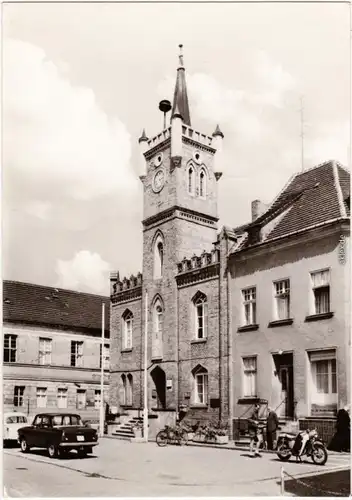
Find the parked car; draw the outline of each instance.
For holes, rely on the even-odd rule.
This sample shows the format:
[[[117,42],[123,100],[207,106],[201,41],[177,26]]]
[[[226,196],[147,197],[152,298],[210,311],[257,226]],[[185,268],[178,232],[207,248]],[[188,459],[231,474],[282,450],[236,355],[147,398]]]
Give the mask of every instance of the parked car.
[[[24,413],[16,412],[6,412],[3,416],[3,443],[4,447],[9,444],[17,442],[18,436],[17,430],[22,427],[28,422],[27,417]]]
[[[61,457],[67,456],[68,452],[72,450],[76,450],[79,456],[83,457],[92,452],[94,446],[98,445],[98,436],[97,431],[84,425],[81,419],[80,415],[67,413],[42,413],[36,415],[32,425],[23,427],[18,430],[18,440],[23,453],[29,452],[31,448],[46,448],[50,458]]]

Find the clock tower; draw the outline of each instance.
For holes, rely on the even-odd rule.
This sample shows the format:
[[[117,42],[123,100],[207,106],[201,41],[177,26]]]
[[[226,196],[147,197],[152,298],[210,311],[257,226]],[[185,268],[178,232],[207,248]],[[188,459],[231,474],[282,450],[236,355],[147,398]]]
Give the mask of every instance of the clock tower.
[[[185,258],[189,259],[195,254],[200,254],[203,250],[210,252],[217,237],[217,183],[221,176],[216,159],[221,150],[223,137],[218,125],[211,136],[201,132],[192,126],[187,91],[184,63],[181,46],[171,113],[170,127],[164,123],[164,129],[152,138],[148,138],[144,130],[139,140],[142,161],[140,172],[140,177],[144,190],[143,231],[143,280],[142,305],[144,318],[146,303],[147,309],[149,345],[148,360],[156,364],[151,373],[157,392],[156,397],[159,406],[167,408],[174,406],[176,396],[172,388],[173,380],[175,383],[177,350],[176,339],[176,326],[178,321],[176,276],[178,263]],[[165,390],[168,380],[170,385],[169,390]]]

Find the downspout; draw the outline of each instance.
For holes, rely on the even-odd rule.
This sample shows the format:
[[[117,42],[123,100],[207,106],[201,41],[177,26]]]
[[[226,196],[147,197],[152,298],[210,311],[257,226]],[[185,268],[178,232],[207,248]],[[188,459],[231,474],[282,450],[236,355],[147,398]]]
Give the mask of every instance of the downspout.
[[[231,292],[230,282],[231,278],[229,262],[230,257],[227,252],[226,259],[226,268],[227,290],[227,324],[228,346],[228,375],[229,385],[228,383],[229,391],[228,397],[229,411],[229,431],[230,439],[233,439],[233,415],[234,411],[233,404],[233,359],[232,324],[232,315]]]

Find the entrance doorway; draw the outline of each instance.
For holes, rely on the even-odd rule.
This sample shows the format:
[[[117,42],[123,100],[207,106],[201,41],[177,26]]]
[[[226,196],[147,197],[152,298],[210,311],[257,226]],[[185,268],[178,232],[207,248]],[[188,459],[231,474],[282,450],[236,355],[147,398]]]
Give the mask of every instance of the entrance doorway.
[[[151,372],[151,376],[154,383],[156,394],[157,404],[157,408],[166,409],[166,376],[164,370],[157,366]]]
[[[278,382],[279,396],[279,405],[277,408],[277,412],[279,416],[289,418],[294,418],[294,403],[293,358],[293,353],[285,353],[280,355],[276,354],[273,355],[275,367],[275,373]]]

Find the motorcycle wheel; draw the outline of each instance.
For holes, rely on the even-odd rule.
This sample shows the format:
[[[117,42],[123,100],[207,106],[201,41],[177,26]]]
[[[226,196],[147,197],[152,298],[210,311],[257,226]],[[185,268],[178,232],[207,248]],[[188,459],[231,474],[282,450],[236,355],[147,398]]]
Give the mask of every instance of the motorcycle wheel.
[[[325,448],[322,444],[314,444],[313,447],[311,455],[313,462],[317,465],[325,465],[325,464],[327,460],[328,456],[327,452]]]
[[[187,445],[188,443],[188,433],[185,431],[183,431],[180,436],[180,443],[181,447],[183,445]]]
[[[288,461],[290,458],[292,453],[288,446],[285,444],[280,444],[277,449],[277,455],[281,461]]]
[[[156,439],[156,441],[158,446],[163,447],[167,445],[168,440],[168,436],[166,432],[165,431],[161,431],[157,434]]]

